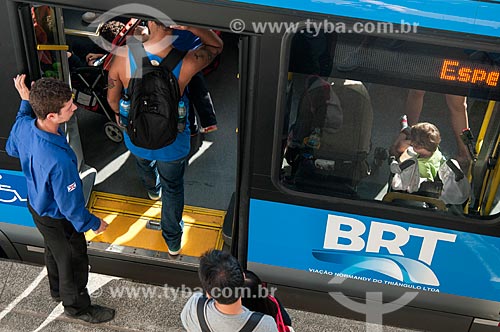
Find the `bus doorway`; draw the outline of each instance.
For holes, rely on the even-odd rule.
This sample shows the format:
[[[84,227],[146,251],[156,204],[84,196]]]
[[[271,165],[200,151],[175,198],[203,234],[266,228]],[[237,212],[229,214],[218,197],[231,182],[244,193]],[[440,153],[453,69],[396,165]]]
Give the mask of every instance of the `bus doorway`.
[[[238,35],[223,33],[225,46],[216,66],[204,76],[216,113],[218,130],[207,133],[193,133],[191,137],[191,150],[184,178],[185,196],[185,206],[183,215],[184,229],[181,255],[174,257],[169,255],[160,227],[161,211],[161,200],[151,200],[142,184],[136,168],[136,160],[121,140],[110,140],[109,129],[110,118],[101,112],[81,106],[77,110],[79,141],[81,145],[81,159],[95,170],[95,183],[88,202],[89,210],[110,224],[107,231],[99,236],[90,231],[86,234],[90,252],[98,256],[116,254],[120,257],[153,264],[181,265],[196,268],[199,255],[212,248],[222,249],[224,245],[222,229],[231,197],[236,190],[237,148],[239,96],[238,83]],[[77,10],[56,8],[49,14],[64,22],[62,44],[67,42],[65,49],[71,57],[77,57],[86,63],[87,54],[95,52],[91,37],[99,36],[99,31],[81,20],[84,10]],[[96,72],[96,67],[84,63],[78,67],[69,68],[67,80],[71,81],[77,104],[83,104],[81,91],[78,90],[82,77],[87,78],[85,72]],[[115,17],[118,22],[127,22],[131,17]],[[112,273],[113,268],[103,265],[104,273]],[[47,76],[47,71],[41,70],[42,76]],[[102,67],[99,74],[106,75]],[[106,91],[100,91],[102,96],[106,96]],[[90,92],[90,97],[97,97]]]

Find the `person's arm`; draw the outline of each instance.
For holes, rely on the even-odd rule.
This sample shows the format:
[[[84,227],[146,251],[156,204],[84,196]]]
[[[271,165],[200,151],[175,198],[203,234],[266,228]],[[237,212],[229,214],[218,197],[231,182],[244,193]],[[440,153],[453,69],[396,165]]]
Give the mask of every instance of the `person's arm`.
[[[89,212],[85,206],[85,202],[82,185],[76,166],[71,160],[61,160],[57,169],[53,170],[50,175],[50,183],[53,189],[54,198],[60,211],[69,222],[71,222],[77,232],[85,232],[91,229],[97,233],[103,231],[106,227],[105,222]]]
[[[171,28],[179,30],[186,30],[191,32],[200,38],[202,45],[194,50],[189,51],[184,58],[179,79],[179,84],[182,92],[185,87],[191,78],[193,76],[213,61],[217,55],[221,53],[223,48],[223,43],[217,34],[210,30],[199,28],[183,26],[171,26]]]
[[[396,156],[394,157],[399,158],[404,151],[411,145],[411,142],[407,137],[406,133],[402,132],[398,135],[398,136],[396,140],[394,142],[389,151],[391,156]]]
[[[77,55],[73,53],[68,51],[67,53],[69,68],[70,66],[70,70],[72,70],[76,68],[85,67],[86,65],[86,63],[81,60]]]
[[[35,118],[33,111],[29,102],[29,90],[24,82],[27,75],[23,74],[22,75],[18,75],[13,79],[15,87],[17,90],[22,100],[16,117],[16,122],[20,121],[24,119],[31,121]],[[6,145],[6,150],[7,154],[15,158],[19,158],[19,152],[17,147],[17,143],[18,135],[16,134],[17,130],[14,126],[12,130]]]
[[[104,55],[105,54],[93,53],[88,53],[85,58],[87,66],[93,66],[95,61],[103,57]]]
[[[22,99],[20,107],[18,113],[16,117],[16,121],[21,118],[26,117],[33,119],[35,118],[33,111],[29,102],[29,92],[30,94],[29,88],[25,85],[26,74],[17,75],[13,80],[14,80],[15,87],[19,94],[21,99]]]
[[[124,66],[124,58],[118,55],[115,55],[110,67],[108,74],[107,97],[108,104],[115,113],[117,123],[119,123],[119,104],[123,88],[122,82],[120,78],[120,66]]]

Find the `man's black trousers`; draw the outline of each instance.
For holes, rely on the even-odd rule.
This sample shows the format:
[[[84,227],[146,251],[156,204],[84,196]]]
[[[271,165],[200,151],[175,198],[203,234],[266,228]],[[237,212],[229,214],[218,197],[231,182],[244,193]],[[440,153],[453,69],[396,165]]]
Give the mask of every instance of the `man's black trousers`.
[[[65,219],[56,219],[48,217],[40,216],[28,205],[30,211],[37,227],[44,239],[45,249],[45,262],[47,267],[50,290],[53,297],[59,297],[62,299],[65,312],[71,315],[75,315],[86,312],[90,304],[90,299],[86,287],[89,274],[87,248],[85,237],[83,233],[78,233],[70,222]]]

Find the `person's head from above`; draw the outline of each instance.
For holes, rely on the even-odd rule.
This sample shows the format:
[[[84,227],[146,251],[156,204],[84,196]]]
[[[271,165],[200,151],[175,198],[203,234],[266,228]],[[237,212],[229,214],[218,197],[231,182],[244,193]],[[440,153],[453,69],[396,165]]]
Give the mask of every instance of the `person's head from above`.
[[[250,295],[254,296],[259,294],[261,288],[266,286],[261,280],[254,272],[245,269],[244,274],[244,287],[249,289],[250,293]]]
[[[430,123],[424,122],[415,124],[411,127],[410,136],[411,145],[416,153],[418,153],[420,157],[425,158],[431,157],[438,147],[441,141],[440,133],[436,126]]]
[[[172,28],[171,28],[167,26],[162,22],[158,20],[149,20],[147,24],[148,28],[151,34],[152,33],[158,31],[160,31],[166,33],[172,33]]]
[[[243,271],[237,259],[226,252],[218,250],[210,250],[201,257],[198,272],[200,281],[204,290],[208,296],[212,298],[220,304],[228,305],[237,302],[241,296],[240,292],[244,284],[244,276]]]
[[[105,23],[99,28],[99,35],[103,38],[111,44],[116,37],[122,30],[125,26],[125,24],[119,21],[112,20]]]
[[[67,84],[60,80],[52,78],[43,78],[36,81],[31,88],[29,96],[29,101],[37,118],[43,121],[48,120],[58,123],[63,123],[68,121],[73,115],[77,107],[74,105],[72,97],[72,92],[70,88]]]

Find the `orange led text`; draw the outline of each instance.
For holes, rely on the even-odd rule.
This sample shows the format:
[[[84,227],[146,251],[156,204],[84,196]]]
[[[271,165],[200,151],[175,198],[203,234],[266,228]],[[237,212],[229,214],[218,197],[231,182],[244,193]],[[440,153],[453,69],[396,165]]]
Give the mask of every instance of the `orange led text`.
[[[484,69],[468,67],[460,64],[459,61],[454,60],[450,60],[444,59],[442,67],[440,77],[441,79],[451,81],[456,81],[466,83],[470,83],[477,84],[481,83],[493,87],[497,87],[500,76],[500,71],[488,71]]]

